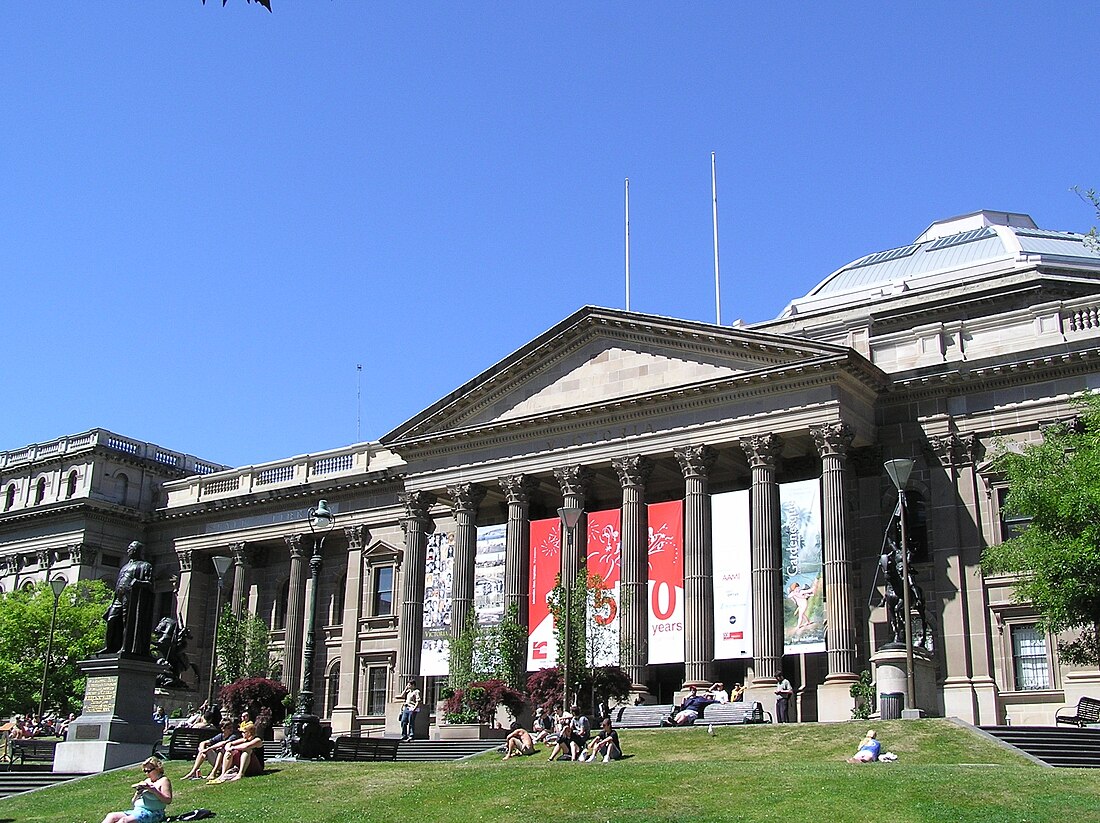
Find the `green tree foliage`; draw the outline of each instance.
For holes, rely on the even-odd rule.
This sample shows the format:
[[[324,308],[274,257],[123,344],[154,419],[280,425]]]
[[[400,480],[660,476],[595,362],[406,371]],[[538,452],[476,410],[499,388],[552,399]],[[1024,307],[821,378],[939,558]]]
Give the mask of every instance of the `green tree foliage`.
[[[271,670],[269,646],[269,631],[267,625],[256,616],[247,614],[238,617],[233,614],[231,607],[227,605],[223,610],[219,623],[217,635],[217,664],[216,671],[219,683],[231,683],[251,677],[267,677]]]
[[[1041,627],[1055,633],[1079,631],[1077,640],[1058,642],[1059,651],[1064,662],[1080,665],[1100,665],[1100,395],[1091,395],[1079,401],[1079,417],[1072,424],[1053,426],[1044,431],[1044,441],[1025,446],[1020,454],[1006,451],[998,457],[1010,484],[1006,504],[1010,514],[1032,518],[1021,534],[983,552],[983,568],[989,572],[1018,574],[1014,592],[1018,601],[1030,602],[1041,617]]]
[[[1078,187],[1074,187],[1073,191],[1094,210],[1096,219],[1100,222],[1100,196],[1095,189],[1089,189],[1083,192]],[[1088,234],[1085,243],[1094,251],[1100,252],[1100,237],[1097,232],[1097,228],[1093,226]]]
[[[47,583],[42,582],[31,588],[0,594],[0,717],[19,712],[36,711],[41,693],[43,669],[55,596]],[[77,661],[89,658],[103,646],[105,625],[103,615],[112,598],[110,590],[100,581],[80,581],[64,589],[59,601],[46,693],[46,707],[55,709],[63,714],[78,710],[83,698],[85,679],[76,667]]]
[[[457,637],[448,638],[449,648],[449,686],[453,689],[459,689],[476,680],[501,680],[513,688],[522,689],[525,674],[527,631],[519,622],[517,607],[513,604],[508,607],[498,624],[482,626],[478,624],[476,614],[473,610],[469,612],[466,623],[466,629]]]

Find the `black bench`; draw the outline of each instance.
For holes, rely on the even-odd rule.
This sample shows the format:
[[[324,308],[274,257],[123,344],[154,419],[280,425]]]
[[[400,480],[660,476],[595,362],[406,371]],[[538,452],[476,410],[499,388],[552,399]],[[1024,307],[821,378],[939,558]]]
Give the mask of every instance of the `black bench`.
[[[731,725],[771,723],[771,715],[763,710],[761,703],[757,702],[732,702],[730,703],[716,703],[707,705],[697,722],[715,725]]]
[[[28,762],[53,763],[57,739],[31,739],[10,740],[10,764],[14,765],[17,760],[20,766],[24,765]]]
[[[1100,724],[1100,700],[1083,696],[1078,702],[1075,714],[1071,716],[1058,714],[1069,709],[1064,707],[1056,712],[1056,724],[1061,723],[1083,727],[1093,724]]]
[[[197,756],[200,743],[208,740],[218,734],[219,729],[215,727],[192,728],[188,727],[179,727],[172,731],[169,744],[168,760],[192,760]]]
[[[336,739],[332,753],[332,761],[396,761],[400,740],[390,738],[341,736]]]

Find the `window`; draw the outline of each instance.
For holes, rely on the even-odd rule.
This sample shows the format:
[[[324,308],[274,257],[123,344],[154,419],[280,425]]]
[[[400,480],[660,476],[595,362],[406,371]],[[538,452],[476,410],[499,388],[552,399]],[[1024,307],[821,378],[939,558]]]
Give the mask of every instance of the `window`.
[[[1011,625],[1012,652],[1014,671],[1014,688],[1018,691],[1050,689],[1050,679],[1046,639],[1045,634],[1039,631],[1034,623]]]
[[[394,566],[376,566],[373,573],[373,596],[371,616],[389,616],[393,614],[393,600]]]
[[[272,630],[284,630],[286,625],[289,596],[290,581],[288,579],[280,585],[275,601],[272,622]]]
[[[383,716],[385,712],[387,685],[387,665],[372,665],[367,668],[366,686],[367,690],[366,712],[367,716]]]
[[[7,488],[5,495],[5,503],[4,507],[5,511],[11,510],[15,504],[16,487],[14,483],[11,483]]]
[[[340,664],[338,660],[330,669],[327,679],[327,689],[325,705],[326,707],[325,716],[331,718],[337,703],[340,677]]]
[[[40,477],[36,485],[35,498],[35,504],[39,504],[44,501],[46,490],[46,477]]]
[[[997,501],[1000,524],[1001,541],[1004,542],[1019,535],[1027,526],[1030,522],[1030,517],[1012,514],[1007,510],[1006,503],[1009,491],[1007,487],[997,488]]]
[[[343,616],[347,578],[346,573],[338,580],[330,601],[330,608],[329,625],[340,625],[343,621]]]
[[[118,502],[123,505],[127,504],[129,480],[127,475],[123,473],[118,473],[116,476],[116,487],[118,498]]]
[[[68,473],[66,491],[66,498],[71,498],[76,494],[78,474],[75,469]]]

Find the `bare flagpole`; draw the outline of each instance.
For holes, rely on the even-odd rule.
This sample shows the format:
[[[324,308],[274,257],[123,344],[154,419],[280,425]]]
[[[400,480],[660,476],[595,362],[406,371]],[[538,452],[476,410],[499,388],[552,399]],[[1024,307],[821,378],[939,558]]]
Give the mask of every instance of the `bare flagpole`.
[[[712,175],[712,204],[713,226],[714,269],[715,285],[716,324],[721,326],[720,291],[719,264],[718,225],[718,212],[716,186],[716,166],[715,155],[713,151],[711,155]]]
[[[626,294],[626,310],[630,312],[630,238],[629,215],[629,178],[626,178],[624,191],[625,201],[625,272]]]
[[[356,433],[356,443],[361,442],[361,379],[362,367],[361,363],[356,365],[357,375],[357,410]]]

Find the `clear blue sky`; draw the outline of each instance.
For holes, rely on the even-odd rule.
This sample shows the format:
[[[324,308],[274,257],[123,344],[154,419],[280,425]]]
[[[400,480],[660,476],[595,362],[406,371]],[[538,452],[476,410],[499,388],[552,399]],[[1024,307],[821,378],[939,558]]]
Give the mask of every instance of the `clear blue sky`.
[[[631,178],[632,309],[713,321],[709,152],[717,151],[724,322],[766,320],[851,258],[909,242],[934,220],[985,208],[1028,212],[1046,229],[1088,230],[1094,216],[1068,189],[1100,185],[1096,147],[1097,3],[756,4],[742,3],[378,3],[355,0],[274,0],[274,14],[240,0],[79,1],[0,4],[0,276],[3,281],[0,450],[100,426],[219,462],[243,465],[346,445],[356,441],[356,363],[362,363],[362,439],[377,438],[585,304],[623,307],[623,180]]]

